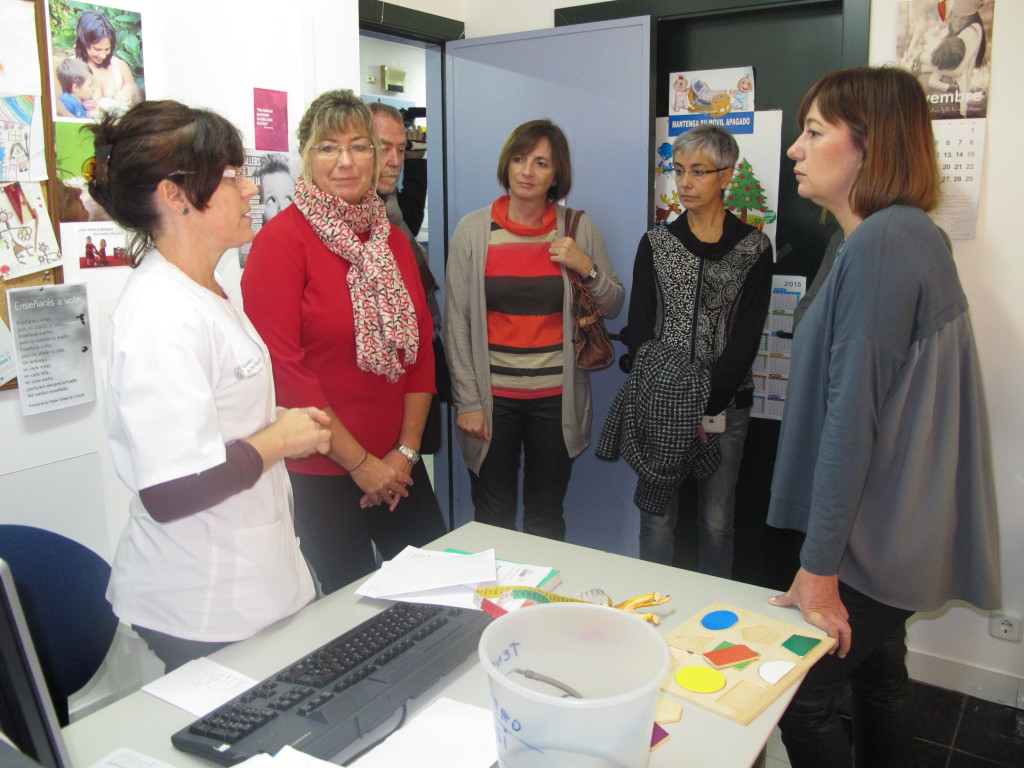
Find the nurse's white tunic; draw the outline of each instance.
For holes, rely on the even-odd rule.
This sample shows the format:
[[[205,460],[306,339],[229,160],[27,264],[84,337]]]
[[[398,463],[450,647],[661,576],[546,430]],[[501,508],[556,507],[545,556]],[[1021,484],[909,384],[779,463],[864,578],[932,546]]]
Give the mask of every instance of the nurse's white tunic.
[[[225,443],[255,435],[275,418],[275,401],[269,353],[234,297],[225,300],[199,285],[153,250],[129,278],[114,314],[108,358],[109,387],[108,434],[117,474],[135,494],[130,505],[130,520],[116,551],[107,596],[121,620],[184,639],[217,642],[241,640],[301,608],[314,597],[314,587],[294,533],[290,483],[282,461],[264,473],[254,486],[207,510],[167,523],[158,523],[144,510],[138,490],[214,467],[225,461]]]

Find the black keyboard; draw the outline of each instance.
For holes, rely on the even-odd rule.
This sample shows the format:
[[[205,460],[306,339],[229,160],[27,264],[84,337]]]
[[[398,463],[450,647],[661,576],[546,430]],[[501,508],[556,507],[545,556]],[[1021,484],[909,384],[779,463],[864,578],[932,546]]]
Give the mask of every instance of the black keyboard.
[[[270,677],[172,736],[174,747],[229,767],[259,753],[276,754],[285,744],[321,759],[329,759],[391,716],[406,700],[419,695],[476,651],[480,635],[492,618],[486,613],[432,605],[397,603]]]

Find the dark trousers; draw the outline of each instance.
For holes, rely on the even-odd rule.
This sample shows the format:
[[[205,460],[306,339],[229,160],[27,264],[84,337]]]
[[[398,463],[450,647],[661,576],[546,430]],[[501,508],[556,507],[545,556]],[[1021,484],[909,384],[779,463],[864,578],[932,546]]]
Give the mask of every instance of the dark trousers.
[[[377,566],[373,548],[375,544],[383,559],[391,559],[409,545],[420,547],[445,534],[447,530],[427,473],[422,463],[417,463],[410,473],[413,480],[408,497],[401,499],[393,513],[383,504],[360,510],[359,502],[364,493],[349,476],[330,476],[290,473],[294,496],[295,526],[301,549],[321,585],[322,593],[328,594],[375,570]]]
[[[534,399],[494,398],[490,446],[478,475],[470,471],[471,489],[476,521],[514,530],[517,511],[520,458],[523,455],[523,532],[562,541],[566,540],[563,504],[571,474],[573,460],[569,457],[562,431],[562,397],[556,396]]]
[[[166,673],[173,671],[188,662],[208,655],[232,643],[229,642],[212,642],[188,640],[132,624],[132,629],[146,642],[149,647],[164,664]]]
[[[779,723],[792,768],[901,768],[911,765],[910,750],[912,735],[909,721],[910,689],[906,666],[906,622],[913,612],[884,605],[840,582],[840,596],[850,615],[852,646],[845,660],[834,654],[824,656],[810,670]],[[850,736],[835,708],[836,694],[848,683],[852,688],[853,745],[851,750]]]

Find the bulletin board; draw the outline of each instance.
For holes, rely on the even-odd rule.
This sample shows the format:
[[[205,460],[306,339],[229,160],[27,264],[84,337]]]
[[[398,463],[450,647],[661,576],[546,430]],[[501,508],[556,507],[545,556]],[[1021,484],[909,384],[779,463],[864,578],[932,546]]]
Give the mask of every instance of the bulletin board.
[[[55,174],[54,137],[55,133],[53,117],[51,76],[45,53],[49,49],[48,24],[45,12],[45,3],[40,0],[34,0],[37,46],[40,55],[37,64],[40,70],[41,82],[40,106],[42,117],[44,140],[46,148],[45,157],[48,177],[53,179]],[[8,324],[6,291],[10,289],[63,283],[63,267],[57,267],[23,276],[0,281],[0,316]],[[49,218],[59,242],[58,200],[54,188],[44,180],[41,185],[46,199]],[[17,377],[0,387],[0,391],[17,388]]]

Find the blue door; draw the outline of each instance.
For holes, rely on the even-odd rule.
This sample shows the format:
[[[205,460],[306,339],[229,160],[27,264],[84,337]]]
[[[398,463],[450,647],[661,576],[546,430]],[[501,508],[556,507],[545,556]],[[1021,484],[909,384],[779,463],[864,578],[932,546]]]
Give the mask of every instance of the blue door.
[[[449,234],[464,215],[487,205],[504,192],[495,180],[498,157],[504,141],[514,127],[531,119],[550,118],[566,132],[572,154],[574,182],[567,204],[586,211],[603,231],[613,263],[629,295],[633,259],[638,241],[648,226],[652,180],[649,145],[652,128],[650,89],[650,20],[642,17],[446,43],[446,83],[447,205]],[[566,502],[567,537],[570,542],[629,555],[638,553],[639,514],[632,505],[635,475],[624,462],[611,464],[595,459],[593,450],[610,404],[626,376],[616,366],[591,375],[594,400],[594,425],[591,446],[576,460]],[[439,454],[436,469],[438,498],[444,502],[451,491],[456,526],[474,519],[468,476],[458,445],[452,445],[450,474],[447,457]],[[625,325],[626,309],[607,326],[613,333]],[[619,355],[626,350],[621,344],[615,344]]]

